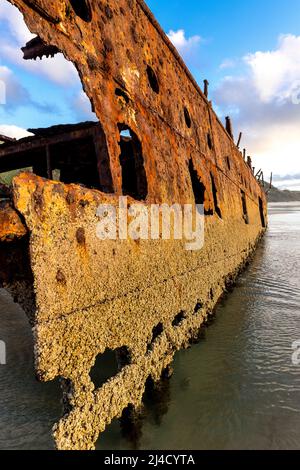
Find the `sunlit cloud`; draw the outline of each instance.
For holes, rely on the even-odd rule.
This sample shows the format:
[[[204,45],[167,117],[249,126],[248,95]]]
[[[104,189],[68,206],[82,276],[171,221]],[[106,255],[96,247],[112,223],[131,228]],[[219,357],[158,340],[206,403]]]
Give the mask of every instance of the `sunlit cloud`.
[[[245,70],[242,74],[224,77],[214,92],[214,100],[223,114],[230,114],[233,118],[237,134],[241,129],[244,133],[244,145],[253,156],[256,166],[263,167],[266,172],[274,172],[280,175],[299,172],[300,144],[299,134],[300,124],[300,105],[295,104],[295,97],[300,79],[300,36],[286,35],[279,38],[278,47],[273,51],[261,51],[246,55],[243,59]]]

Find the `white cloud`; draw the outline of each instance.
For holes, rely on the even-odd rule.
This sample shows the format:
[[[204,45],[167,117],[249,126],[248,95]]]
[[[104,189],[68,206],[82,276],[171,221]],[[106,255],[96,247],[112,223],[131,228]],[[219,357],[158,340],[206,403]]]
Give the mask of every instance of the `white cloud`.
[[[192,65],[199,61],[199,47],[203,40],[200,35],[195,35],[188,38],[186,37],[184,29],[180,29],[177,31],[170,30],[168,34],[169,38],[183,58],[186,61]]]
[[[30,133],[26,130],[17,126],[11,125],[0,124],[0,134],[5,136],[18,139],[32,135],[34,134]]]
[[[264,102],[269,102],[275,99],[280,101],[285,100],[290,97],[296,81],[300,81],[300,36],[288,35],[282,35],[279,40],[278,49],[274,51],[262,52],[247,55],[244,59],[251,69],[253,82],[259,94],[260,99]]]
[[[296,174],[292,174],[294,175],[287,174],[282,176],[280,175],[274,175],[274,181],[281,182],[291,181],[295,180],[295,179],[300,181],[300,173]]]
[[[300,191],[300,179],[298,178],[293,179],[281,180],[277,181],[275,177],[274,181],[274,185],[278,188],[282,190]]]
[[[184,29],[181,29],[177,31],[176,32],[172,30],[168,33],[168,37],[179,51],[184,52],[190,50],[200,43],[203,39],[198,35],[193,36],[189,38],[186,38]]]
[[[265,168],[265,174],[272,171],[280,175],[291,173],[299,173],[300,163],[300,141],[299,137],[300,121],[300,105],[293,104],[292,96],[295,95],[295,90],[300,83],[300,36],[285,35],[280,37],[277,49],[273,51],[259,52],[246,55],[243,60],[247,70],[240,76],[228,76],[224,78],[215,91],[214,98],[218,107],[225,114],[232,114],[237,134],[240,129],[244,132],[244,144],[253,156],[256,166]]]

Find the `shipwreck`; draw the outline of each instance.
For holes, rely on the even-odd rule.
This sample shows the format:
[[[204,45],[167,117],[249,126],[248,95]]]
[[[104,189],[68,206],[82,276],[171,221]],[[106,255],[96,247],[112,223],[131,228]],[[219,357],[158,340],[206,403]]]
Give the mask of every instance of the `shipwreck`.
[[[8,0],[20,10],[29,29],[36,37],[23,47],[24,59],[31,60],[62,52],[77,68],[84,88],[99,121],[31,130],[32,135],[19,141],[0,136],[0,173],[26,169],[15,176],[11,185],[0,184],[0,283],[23,308],[31,324],[35,343],[35,366],[38,379],[45,382],[61,377],[63,392],[64,415],[52,431],[58,449],[93,449],[100,433],[128,407],[138,409],[141,404],[146,382],[150,376],[156,383],[172,362],[175,352],[189,345],[211,313],[218,300],[249,260],[267,227],[267,207],[265,193],[252,168],[251,159],[246,159],[234,140],[230,119],[223,125],[216,115],[208,98],[208,82],[202,91],[143,0]],[[205,216],[205,245],[200,251],[187,251],[182,240],[98,240],[95,229],[99,204],[108,203],[117,206],[121,195],[126,195],[131,202],[147,204],[203,204]],[[91,372],[98,358],[108,350],[114,352],[118,365],[117,373],[99,387],[92,378]]]

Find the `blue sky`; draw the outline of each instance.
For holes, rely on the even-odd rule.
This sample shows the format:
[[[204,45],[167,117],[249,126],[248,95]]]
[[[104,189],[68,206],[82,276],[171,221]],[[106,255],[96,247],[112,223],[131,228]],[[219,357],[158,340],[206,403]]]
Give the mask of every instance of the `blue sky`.
[[[201,52],[201,56],[205,67],[202,74],[209,75],[211,79],[218,79],[218,67],[225,57],[241,57],[249,52],[271,50],[276,46],[278,36],[282,34],[289,34],[300,35],[300,4],[299,0],[197,0],[148,0],[147,3],[166,32],[173,30],[184,29],[187,37],[199,35],[207,41]]]
[[[210,82],[210,95],[217,112],[222,119],[228,114],[232,115],[236,136],[241,129],[244,133],[243,142],[254,159],[255,165],[265,167],[266,174],[272,170],[279,175],[278,185],[300,188],[300,140],[298,136],[300,127],[300,51],[300,0],[229,0],[225,1],[207,0],[148,0],[147,3],[165,31],[178,49],[200,85],[206,77]],[[20,136],[25,128],[72,122],[96,118],[90,111],[90,106],[83,93],[77,73],[72,65],[60,57],[39,62],[23,61],[20,47],[31,37],[18,11],[5,0],[0,0],[0,79],[8,84],[6,106],[0,105],[0,131]]]

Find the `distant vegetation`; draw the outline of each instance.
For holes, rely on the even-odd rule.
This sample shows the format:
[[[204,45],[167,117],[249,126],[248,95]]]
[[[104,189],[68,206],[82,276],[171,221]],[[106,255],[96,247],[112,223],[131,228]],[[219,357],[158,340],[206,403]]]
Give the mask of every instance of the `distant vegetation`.
[[[300,201],[300,191],[279,190],[279,189],[273,186],[271,190],[269,192],[267,198],[268,196],[268,202],[289,202]]]

